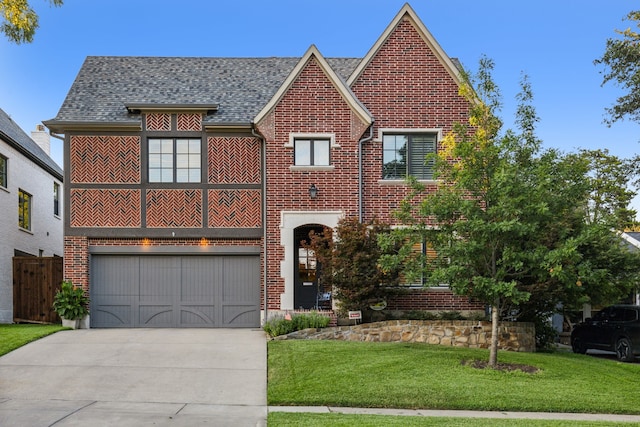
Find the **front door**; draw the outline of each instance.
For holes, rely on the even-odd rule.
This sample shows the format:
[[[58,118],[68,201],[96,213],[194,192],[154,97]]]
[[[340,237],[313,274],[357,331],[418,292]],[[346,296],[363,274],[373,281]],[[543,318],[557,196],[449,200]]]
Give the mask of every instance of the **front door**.
[[[319,265],[313,250],[303,247],[303,242],[309,242],[309,233],[313,231],[320,234],[323,230],[323,226],[313,225],[311,226],[303,226],[296,228],[294,234],[295,264],[294,305],[294,309],[309,309],[318,308],[318,300],[320,292],[318,280],[318,271]]]

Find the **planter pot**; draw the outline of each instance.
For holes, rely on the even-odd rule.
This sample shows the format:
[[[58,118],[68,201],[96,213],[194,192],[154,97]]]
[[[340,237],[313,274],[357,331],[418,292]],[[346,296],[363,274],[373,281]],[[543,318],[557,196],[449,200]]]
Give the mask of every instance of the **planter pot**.
[[[90,317],[91,316],[87,315],[80,319],[79,318],[79,323],[78,328],[81,329],[90,329]]]
[[[79,325],[79,319],[72,320],[68,319],[62,318],[62,326],[67,327],[69,327],[73,329],[77,329]]]

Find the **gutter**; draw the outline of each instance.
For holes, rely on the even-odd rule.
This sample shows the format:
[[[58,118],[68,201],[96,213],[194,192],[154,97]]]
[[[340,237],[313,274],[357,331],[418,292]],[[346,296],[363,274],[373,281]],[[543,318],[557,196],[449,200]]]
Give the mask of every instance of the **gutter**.
[[[267,202],[266,185],[267,178],[266,169],[266,139],[255,129],[255,124],[251,124],[251,131],[252,135],[261,140],[262,144],[261,164],[262,172],[262,215],[263,237],[263,305],[264,309],[263,324],[267,323],[268,317],[268,300],[267,283],[268,279],[267,274],[267,262],[268,258],[267,253],[267,210],[266,206]]]
[[[363,204],[363,144],[372,140],[374,133],[373,129],[374,125],[373,120],[369,128],[369,136],[364,138],[359,141],[358,150],[358,219],[361,224],[363,220],[364,211]]]

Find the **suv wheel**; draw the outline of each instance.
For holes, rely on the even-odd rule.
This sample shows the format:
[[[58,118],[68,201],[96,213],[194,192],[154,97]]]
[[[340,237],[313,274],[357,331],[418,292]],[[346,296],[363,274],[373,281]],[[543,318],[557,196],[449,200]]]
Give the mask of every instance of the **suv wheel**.
[[[571,343],[573,352],[579,354],[585,354],[587,350],[584,346],[581,339],[579,338],[574,338]]]
[[[618,360],[625,362],[632,362],[634,359],[634,355],[632,354],[632,350],[631,341],[627,338],[620,338],[616,343],[615,349]]]

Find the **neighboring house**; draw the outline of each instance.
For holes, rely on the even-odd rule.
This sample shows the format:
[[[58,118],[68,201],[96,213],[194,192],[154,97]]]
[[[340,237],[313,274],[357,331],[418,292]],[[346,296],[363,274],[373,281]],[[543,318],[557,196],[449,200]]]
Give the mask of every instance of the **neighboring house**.
[[[48,153],[23,131],[4,111],[0,109],[0,205],[2,209],[0,216],[0,290],[0,323],[13,323],[13,266],[12,257],[17,256],[43,256],[50,257],[63,255],[63,171],[50,157]],[[45,149],[48,149],[48,135],[42,127],[31,135],[44,143]]]
[[[469,105],[458,93],[460,78],[458,69],[409,6],[405,4],[364,58],[325,58],[314,45],[300,58],[87,57],[56,118],[45,122],[53,133],[64,134],[66,174],[65,235],[65,277],[90,291],[92,327],[255,327],[271,313],[316,307],[329,291],[316,282],[316,260],[300,244],[311,230],[335,226],[342,217],[392,221],[391,212],[409,191],[403,177],[408,173],[433,186],[431,170],[423,158],[457,122],[467,120]],[[417,283],[408,294],[389,302],[389,309],[483,310],[483,305],[455,295],[447,288],[427,289]]]

